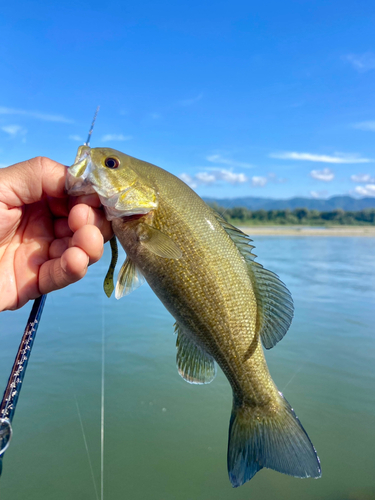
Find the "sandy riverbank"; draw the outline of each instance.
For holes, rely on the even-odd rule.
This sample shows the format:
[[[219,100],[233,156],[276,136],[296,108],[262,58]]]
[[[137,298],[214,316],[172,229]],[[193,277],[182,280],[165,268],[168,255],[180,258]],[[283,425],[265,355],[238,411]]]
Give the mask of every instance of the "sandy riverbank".
[[[325,227],[299,226],[249,226],[247,227],[239,227],[242,231],[250,235],[281,236],[312,237],[310,236],[329,237],[370,237],[375,238],[375,226],[336,226],[324,228]]]

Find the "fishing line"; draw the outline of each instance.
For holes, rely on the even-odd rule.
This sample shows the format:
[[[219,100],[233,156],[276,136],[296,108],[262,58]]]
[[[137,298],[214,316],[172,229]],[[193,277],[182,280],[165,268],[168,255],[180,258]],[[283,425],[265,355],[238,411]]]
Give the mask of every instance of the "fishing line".
[[[286,384],[281,390],[281,391],[283,394],[285,390],[288,386],[293,380],[297,374],[301,371],[302,367],[307,363],[303,363],[296,371],[292,376],[288,382]]]
[[[75,399],[78,415],[81,427],[84,443],[89,463],[92,478],[96,496],[97,500],[99,500],[98,492],[97,487],[95,480],[92,464],[89,451],[85,433],[84,429],[81,415],[76,395],[74,397]]]
[[[105,414],[104,412],[105,390],[105,310],[102,305],[102,361],[101,384],[101,500],[103,500],[104,496],[104,418]]]

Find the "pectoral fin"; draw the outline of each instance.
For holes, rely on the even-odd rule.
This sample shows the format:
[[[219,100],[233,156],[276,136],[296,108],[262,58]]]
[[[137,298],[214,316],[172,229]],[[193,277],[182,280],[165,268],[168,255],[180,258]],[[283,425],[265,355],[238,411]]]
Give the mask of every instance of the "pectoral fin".
[[[140,223],[137,227],[137,233],[140,243],[151,252],[161,257],[165,258],[174,259],[178,259],[182,257],[182,252],[173,240],[168,236],[162,232],[144,223]]]
[[[133,262],[127,257],[120,270],[118,275],[115,293],[116,300],[130,293],[136,289],[144,283],[145,279],[141,272]]]
[[[250,244],[251,240],[248,236],[238,229],[224,220],[220,215],[214,212],[215,216],[233,242],[237,247],[247,265],[248,272],[257,301],[257,329],[263,344],[266,349],[271,349],[274,345],[281,340],[288,330],[292,320],[294,311],[293,302],[290,292],[276,274],[266,269],[260,264],[253,260],[257,257],[252,252],[254,246]]]
[[[179,374],[188,382],[194,384],[208,384],[213,380],[216,374],[216,367],[213,357],[208,354],[182,331],[177,322],[175,325],[175,332],[178,334],[176,343],[177,351],[176,360]]]
[[[118,252],[117,241],[115,236],[113,236],[110,241],[111,251],[112,255],[110,265],[104,280],[103,287],[108,298],[112,295],[114,288],[114,283],[113,279],[114,273],[118,258]]]

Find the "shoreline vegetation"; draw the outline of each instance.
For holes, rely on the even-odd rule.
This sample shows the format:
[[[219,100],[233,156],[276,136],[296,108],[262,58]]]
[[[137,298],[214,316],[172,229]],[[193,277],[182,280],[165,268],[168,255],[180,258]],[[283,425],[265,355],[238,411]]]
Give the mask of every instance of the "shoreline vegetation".
[[[330,226],[322,227],[293,225],[295,226],[288,226],[280,225],[276,226],[266,225],[267,226],[258,225],[246,226],[233,224],[246,234],[250,236],[260,235],[267,236],[284,236],[307,237],[368,237],[375,238],[375,226],[354,226],[350,225],[346,226]]]
[[[249,235],[259,234],[263,235],[292,236],[328,236],[351,237],[375,237],[375,209],[366,209],[359,211],[345,211],[341,209],[325,212],[303,208],[291,210],[260,210],[252,211],[243,207],[237,207],[226,209],[213,202],[212,207],[228,222],[239,228]]]

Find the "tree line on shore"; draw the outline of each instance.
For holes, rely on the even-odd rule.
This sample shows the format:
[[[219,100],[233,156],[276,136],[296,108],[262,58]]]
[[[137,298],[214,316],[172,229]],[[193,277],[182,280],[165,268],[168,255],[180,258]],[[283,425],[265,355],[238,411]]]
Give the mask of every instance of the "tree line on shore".
[[[243,207],[225,208],[221,207],[215,202],[211,206],[229,222],[234,224],[251,225],[293,225],[297,224],[306,225],[316,225],[320,226],[331,225],[375,225],[375,209],[366,209],[359,211],[346,211],[339,209],[327,212],[303,208],[299,208],[292,210],[287,209],[283,210],[257,210],[253,211]]]

